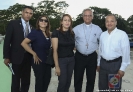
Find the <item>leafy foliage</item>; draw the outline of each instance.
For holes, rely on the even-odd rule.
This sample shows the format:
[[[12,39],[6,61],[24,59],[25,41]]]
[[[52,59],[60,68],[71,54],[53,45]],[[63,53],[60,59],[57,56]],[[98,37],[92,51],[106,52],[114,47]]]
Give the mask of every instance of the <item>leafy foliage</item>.
[[[39,16],[43,15],[47,15],[49,17],[51,24],[51,30],[54,30],[59,27],[60,23],[60,19],[62,15],[66,12],[66,10],[69,5],[64,1],[55,2],[55,1],[44,0],[40,2],[39,2],[37,6],[35,7],[33,7],[34,3],[31,4],[31,5],[34,9],[34,13],[32,19],[31,18],[30,22],[35,28],[36,22]],[[9,21],[15,19],[19,19],[21,16],[22,7],[26,5],[22,4],[20,4],[16,3],[15,5],[11,6],[6,10],[0,10],[0,34],[5,34],[5,30],[7,29],[5,29]]]
[[[133,15],[132,15],[127,19],[127,23],[128,27],[129,28],[131,33],[133,33]]]
[[[100,26],[103,31],[107,30],[105,26],[105,18],[108,14],[112,14],[113,13],[106,8],[91,7],[88,7],[93,10],[94,17],[92,22],[97,25]],[[127,33],[133,33],[133,14],[127,21],[119,15],[117,14],[113,14],[116,16],[117,22],[117,27],[122,30],[123,30]],[[83,23],[82,14],[79,14],[74,22],[74,26],[79,25],[77,24]]]
[[[31,5],[34,9],[34,13],[32,19],[31,18],[30,22],[35,28],[36,22],[39,16],[43,15],[47,15],[49,17],[51,26],[51,31],[52,31],[59,27],[60,23],[60,20],[63,14],[66,13],[67,6],[68,7],[70,6],[64,1],[55,2],[54,0],[48,1],[50,0],[42,0],[44,1],[40,1],[36,7],[34,7],[34,3],[31,4]],[[22,6],[23,8],[24,4],[20,4],[16,3],[15,5],[9,7],[8,9],[0,10],[0,34],[5,34],[6,27],[9,21],[13,19],[19,19],[21,16]],[[94,11],[94,18],[92,22],[95,24],[100,26],[103,31],[107,30],[106,29],[105,24],[105,18],[108,14],[112,14],[111,11],[110,11],[106,8],[93,7],[89,7]],[[119,15],[117,14],[115,14],[117,19],[117,26],[118,28],[123,30],[127,32],[128,33],[133,33],[133,15],[130,16],[127,20],[127,21]],[[76,17],[78,18],[72,19],[74,20],[73,25],[73,27],[81,23],[83,23],[82,14],[80,14]]]

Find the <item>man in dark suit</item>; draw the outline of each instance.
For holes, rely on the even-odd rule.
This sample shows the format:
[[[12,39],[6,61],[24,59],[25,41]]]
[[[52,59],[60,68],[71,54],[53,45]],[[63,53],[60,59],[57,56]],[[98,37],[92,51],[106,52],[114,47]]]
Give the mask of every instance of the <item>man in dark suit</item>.
[[[4,43],[3,52],[4,63],[7,65],[9,64],[7,63],[12,63],[12,67],[15,74],[16,75],[12,75],[12,81],[11,92],[28,92],[30,83],[30,79],[31,65],[31,55],[27,52],[25,51],[21,45],[21,43],[23,40],[31,30],[31,28],[29,24],[29,20],[30,20],[33,14],[33,10],[32,7],[28,6],[25,6],[22,10],[22,15],[21,19],[17,20],[14,20],[10,21],[7,27],[6,32]]]

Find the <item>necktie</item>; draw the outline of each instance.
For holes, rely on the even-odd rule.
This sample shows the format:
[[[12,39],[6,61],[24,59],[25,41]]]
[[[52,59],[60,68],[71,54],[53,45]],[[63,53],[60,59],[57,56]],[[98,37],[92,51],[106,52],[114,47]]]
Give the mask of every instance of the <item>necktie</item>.
[[[25,27],[25,36],[26,38],[29,33],[29,27],[28,22],[25,22],[26,26]]]

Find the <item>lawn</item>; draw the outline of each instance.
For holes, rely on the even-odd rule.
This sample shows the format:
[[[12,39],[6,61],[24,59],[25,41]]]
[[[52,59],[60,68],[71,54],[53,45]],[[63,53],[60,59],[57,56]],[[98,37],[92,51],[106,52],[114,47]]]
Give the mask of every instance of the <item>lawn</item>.
[[[3,57],[3,41],[0,45],[0,92],[11,92],[10,88],[11,90],[11,73],[7,66],[4,66],[6,65],[2,62],[4,62]]]

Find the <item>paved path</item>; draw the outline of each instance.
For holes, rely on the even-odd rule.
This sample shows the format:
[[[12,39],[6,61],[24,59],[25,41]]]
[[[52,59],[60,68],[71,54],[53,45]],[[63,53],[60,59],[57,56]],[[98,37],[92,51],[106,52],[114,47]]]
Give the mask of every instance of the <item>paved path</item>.
[[[126,70],[125,76],[123,77],[122,84],[122,90],[126,90],[121,92],[133,92],[133,56],[132,58],[131,63]],[[48,92],[56,92],[57,87],[58,83],[58,80],[56,75],[55,77],[54,69],[52,69],[52,76],[50,84],[48,90]],[[29,92],[35,92],[34,89],[35,80],[33,71],[32,70],[31,84]],[[96,76],[95,87],[94,92],[99,92],[97,91],[98,89],[98,72]],[[85,76],[84,74],[84,79],[83,83],[82,92],[85,92],[86,80]],[[69,92],[74,92],[74,90],[73,77],[72,79],[71,86]],[[127,90],[132,90],[130,91],[125,91]]]

